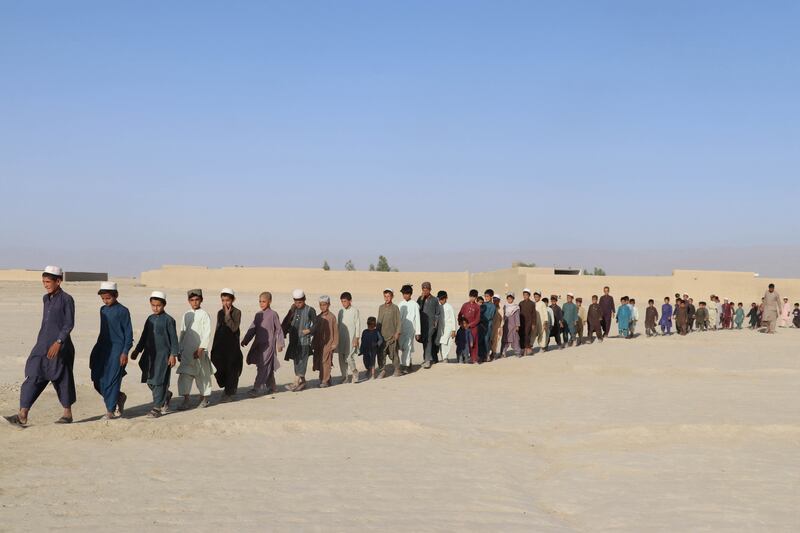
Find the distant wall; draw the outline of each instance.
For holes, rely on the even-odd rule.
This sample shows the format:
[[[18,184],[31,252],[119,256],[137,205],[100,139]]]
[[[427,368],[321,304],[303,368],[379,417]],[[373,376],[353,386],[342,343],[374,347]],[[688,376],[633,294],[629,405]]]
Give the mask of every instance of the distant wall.
[[[325,271],[321,269],[287,268],[251,268],[227,267],[214,269],[202,267],[180,266],[166,266],[160,269],[141,273],[141,283],[151,288],[198,288],[217,290],[227,287],[243,291],[270,291],[277,294],[290,292],[296,288],[302,288],[307,294],[314,295],[327,294],[336,299],[341,292],[348,291],[356,295],[379,295],[387,286],[399,293],[400,286],[405,283],[412,283],[418,293],[423,281],[430,281],[435,290],[444,289],[455,294],[462,294],[468,291],[469,274],[465,272],[441,273],[342,271]]]
[[[64,276],[64,280],[70,282],[97,281],[108,281],[108,273],[88,272],[81,272],[67,271]]]
[[[202,288],[210,291],[229,286],[237,290],[254,292],[268,290],[277,294],[288,293],[295,288],[301,288],[311,295],[328,294],[333,297],[346,290],[356,295],[377,295],[387,286],[398,291],[402,283],[411,282],[418,293],[422,281],[431,281],[434,290],[446,289],[456,302],[464,298],[471,287],[482,292],[489,287],[500,293],[514,291],[520,299],[523,287],[541,291],[546,296],[556,294],[563,298],[568,291],[587,300],[594,294],[601,295],[603,286],[610,285],[612,294],[618,299],[624,295],[636,298],[638,304],[646,304],[647,299],[652,298],[659,302],[666,296],[674,297],[675,293],[687,293],[698,302],[712,294],[747,303],[760,300],[769,282],[776,283],[779,293],[792,299],[792,303],[800,299],[800,279],[771,279],[756,277],[753,273],[677,270],[670,276],[620,276],[554,275],[550,269],[520,267],[481,273],[453,272],[414,272],[324,271],[320,269],[286,268],[250,268],[228,267],[215,269],[189,266],[166,266],[160,269],[141,273],[141,282],[151,288]]]
[[[0,281],[41,281],[42,270],[9,269],[7,270],[0,270]],[[108,273],[84,272],[78,272],[68,271],[64,273],[64,281],[71,282],[94,281],[108,281]]]

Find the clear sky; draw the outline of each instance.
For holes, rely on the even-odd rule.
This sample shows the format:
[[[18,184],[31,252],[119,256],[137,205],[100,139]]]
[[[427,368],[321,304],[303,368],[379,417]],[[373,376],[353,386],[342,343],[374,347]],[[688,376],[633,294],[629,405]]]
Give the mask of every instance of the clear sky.
[[[663,248],[701,254],[704,248],[763,245],[797,250],[800,145],[800,1],[756,1],[365,1],[206,2],[196,1],[0,2],[0,218],[1,266],[39,267],[39,263],[66,263],[66,267],[133,273],[165,263],[245,264],[317,266],[327,257],[336,269],[350,256],[361,269],[381,253],[404,270],[474,269],[498,259],[498,269],[511,257],[535,261],[542,250],[596,250],[593,263],[607,266],[610,254]],[[796,266],[777,266],[775,273],[800,276]]]

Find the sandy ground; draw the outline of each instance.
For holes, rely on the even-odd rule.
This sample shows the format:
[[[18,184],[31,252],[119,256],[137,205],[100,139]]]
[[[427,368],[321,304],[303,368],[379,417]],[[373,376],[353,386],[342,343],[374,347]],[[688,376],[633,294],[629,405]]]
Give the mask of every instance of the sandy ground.
[[[800,531],[800,331],[791,328],[771,337],[748,331],[720,332],[668,338],[620,340],[478,366],[442,365],[401,378],[270,396],[169,415],[157,420],[144,418],[151,396],[134,364],[122,388],[129,394],[128,419],[101,422],[102,401],[89,384],[88,353],[97,334],[99,301],[92,284],[66,284],[77,303],[76,376],[79,386],[73,426],[52,425],[61,411],[50,388],[31,411],[31,427],[21,430],[0,422],[0,531],[40,531],[51,528],[95,530],[309,530],[313,531],[381,529],[411,531],[491,530],[560,531],[624,530],[629,531]],[[25,361],[41,319],[40,285],[3,282],[0,288],[0,410],[7,415],[16,410]],[[120,300],[132,310],[136,337],[148,313],[147,289],[125,281]],[[254,294],[242,294],[237,303],[248,320],[258,307]],[[186,307],[182,294],[173,295],[167,310],[178,318]],[[358,302],[363,318],[376,312],[378,301]],[[252,382],[255,369],[246,366],[240,386],[243,393]],[[276,308],[282,315],[289,306],[289,295],[276,295]],[[278,373],[279,384],[291,381],[291,365],[284,364]],[[209,296],[206,307],[213,316],[218,308],[216,298]]]

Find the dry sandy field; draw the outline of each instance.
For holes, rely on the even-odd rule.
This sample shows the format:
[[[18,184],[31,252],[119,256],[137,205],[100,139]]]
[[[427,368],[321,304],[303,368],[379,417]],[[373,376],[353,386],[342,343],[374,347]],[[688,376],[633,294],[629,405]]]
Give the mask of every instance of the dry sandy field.
[[[211,408],[172,413],[159,419],[145,418],[151,397],[134,363],[122,386],[129,399],[125,418],[102,422],[103,403],[89,381],[88,356],[98,331],[100,303],[94,283],[67,283],[77,305],[75,374],[79,390],[73,425],[54,425],[60,411],[53,389],[48,389],[31,411],[29,427],[22,430],[0,421],[0,531],[80,530],[85,531],[315,531],[374,530],[409,531],[800,531],[800,329],[783,329],[771,336],[745,330],[607,342],[479,365],[440,364],[404,377],[317,389],[315,375],[310,390],[251,398],[246,393],[256,372],[245,366],[237,402],[219,405],[216,389]],[[25,363],[41,320],[41,287],[38,283],[0,282],[0,410],[5,416],[16,412]],[[148,289],[124,280],[119,300],[132,311],[136,339],[149,312]],[[258,307],[255,294],[240,294],[237,303],[248,322]],[[186,308],[183,294],[173,290],[166,310],[178,319]],[[355,301],[363,319],[377,311],[378,301]],[[285,362],[277,374],[279,385],[292,381],[292,366]],[[275,308],[283,316],[291,301],[288,294],[276,295]],[[218,301],[209,293],[205,307],[214,318]]]

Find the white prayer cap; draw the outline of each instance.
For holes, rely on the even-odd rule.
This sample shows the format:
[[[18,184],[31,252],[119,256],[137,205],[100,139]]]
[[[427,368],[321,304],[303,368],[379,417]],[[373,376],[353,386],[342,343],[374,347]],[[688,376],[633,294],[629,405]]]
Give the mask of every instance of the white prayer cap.
[[[118,283],[114,282],[104,281],[106,282],[101,282],[100,287],[98,293],[99,294],[104,291],[117,291],[117,284]]]
[[[568,292],[567,295],[567,296],[572,297],[574,297],[574,294],[572,292]]]
[[[319,302],[322,303],[326,303],[330,304],[330,297],[327,295],[321,295],[319,298]]]
[[[220,295],[229,295],[235,297],[235,293],[233,289],[229,288],[223,288],[220,293]]]
[[[292,298],[295,300],[305,299],[305,294],[303,290],[301,289],[296,289],[292,291]]]
[[[61,267],[52,265],[47,265],[42,273],[52,275],[54,276],[63,277],[63,271]]]
[[[389,288],[385,288],[383,291],[383,293],[390,292],[388,293],[394,294],[394,293],[393,289]]]
[[[496,294],[492,297],[493,301],[495,299],[499,300],[502,298],[497,294]]]
[[[525,293],[532,294],[531,290],[528,288],[524,288],[522,292]]]
[[[150,299],[158,299],[162,300],[166,302],[166,295],[164,292],[160,291],[153,291],[150,296]]]
[[[510,291],[506,293],[507,298],[508,296],[515,297],[515,296],[514,292]]]

